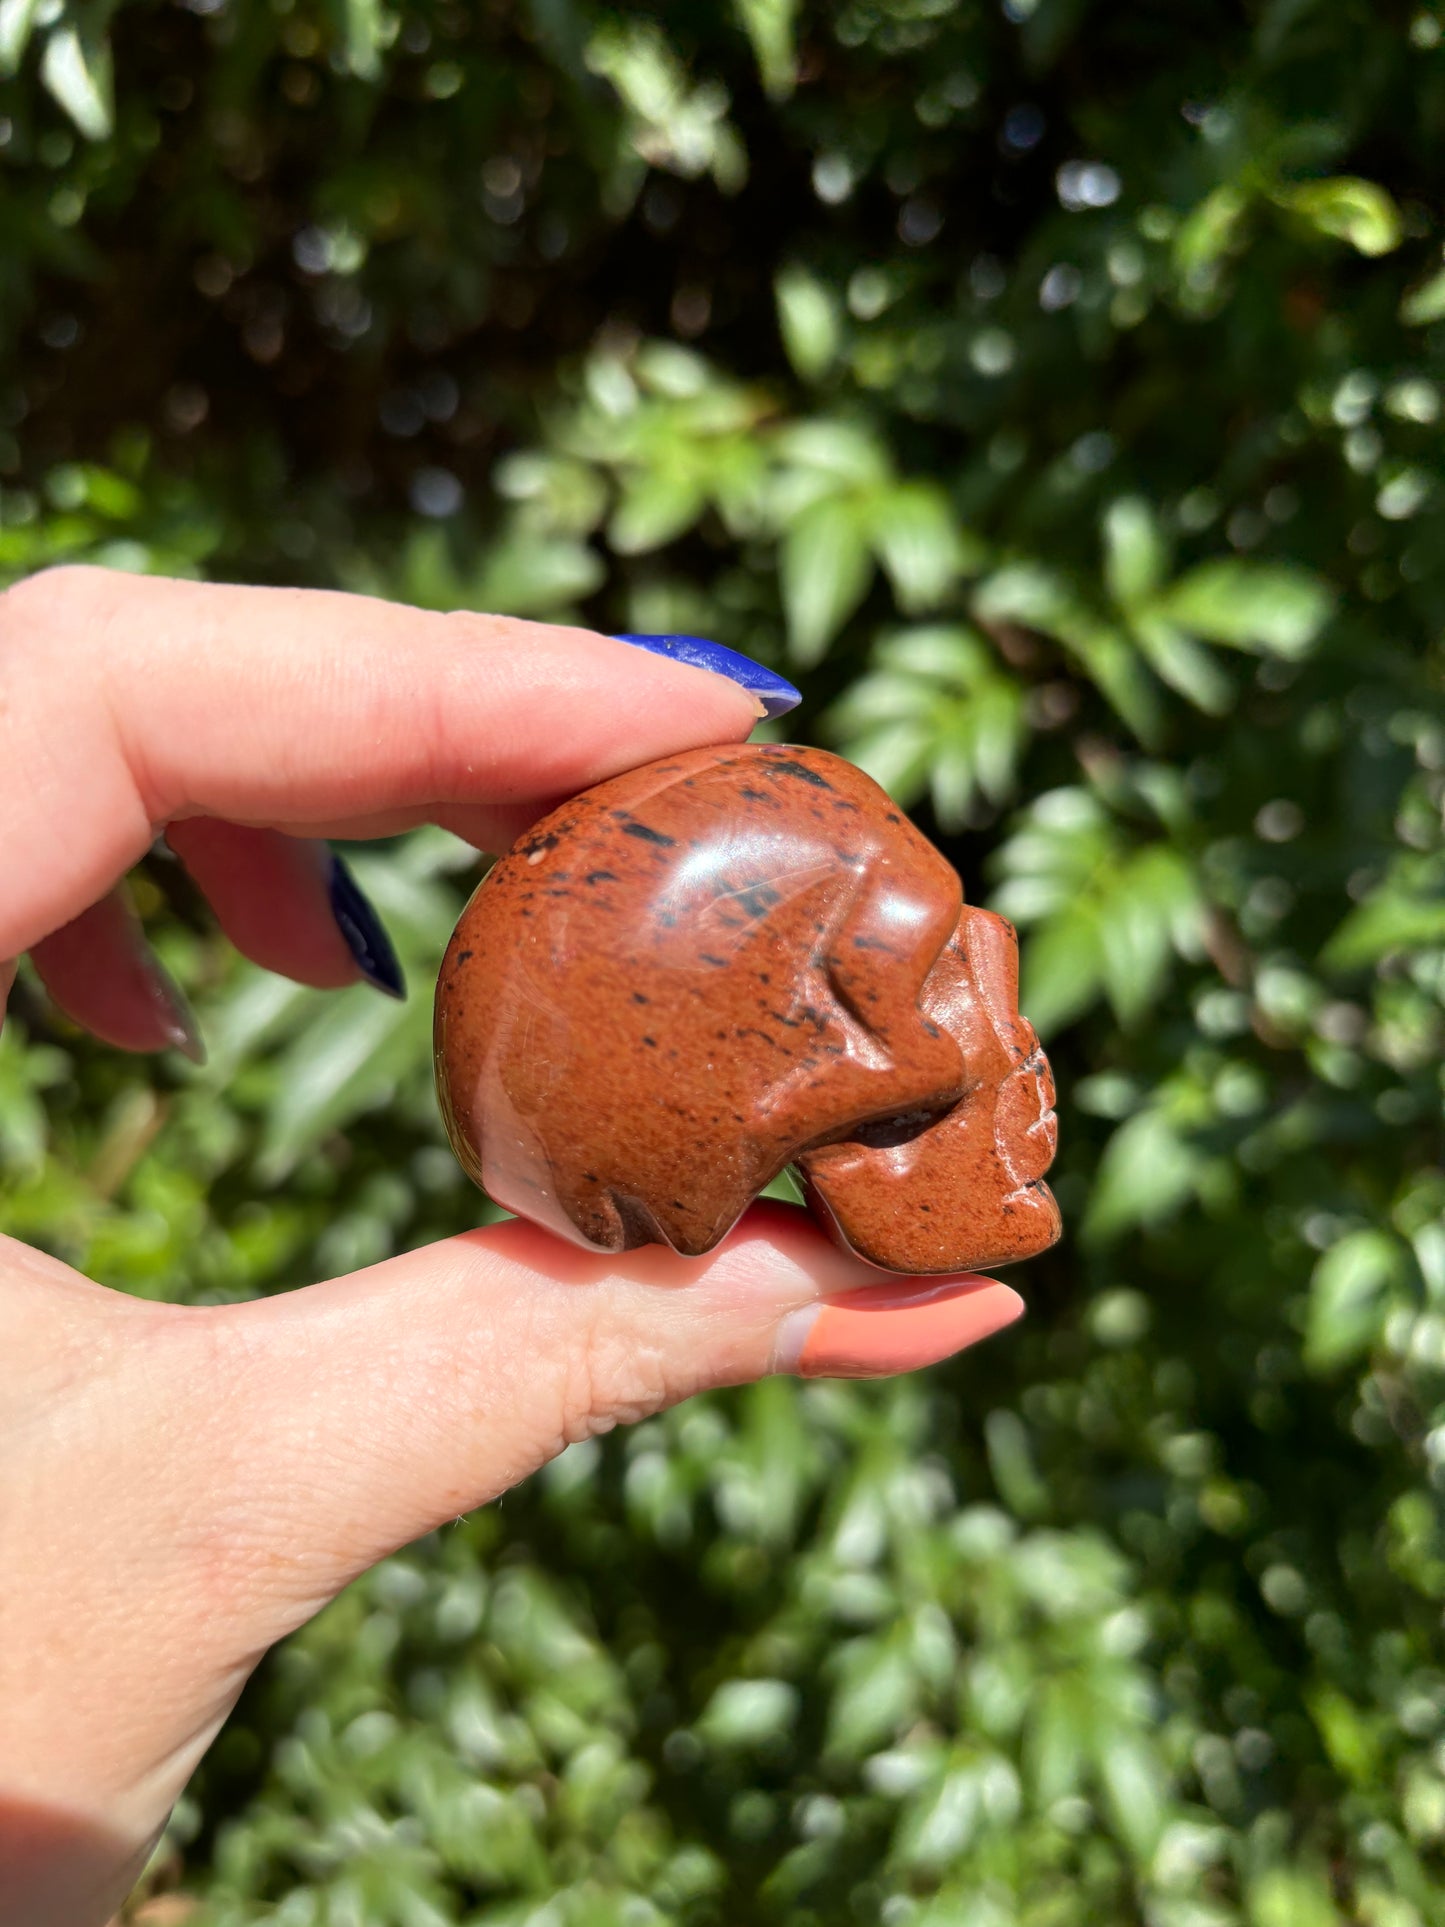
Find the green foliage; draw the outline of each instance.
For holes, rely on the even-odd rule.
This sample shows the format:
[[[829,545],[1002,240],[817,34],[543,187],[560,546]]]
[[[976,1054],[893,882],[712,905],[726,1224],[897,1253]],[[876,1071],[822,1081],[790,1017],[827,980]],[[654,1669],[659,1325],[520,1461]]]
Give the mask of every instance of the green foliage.
[[[890,786],[1024,936],[1024,1003],[1048,1034],[1061,1088],[1063,1246],[1020,1278],[1032,1316],[977,1358],[885,1387],[766,1384],[571,1450],[519,1494],[378,1568],[264,1666],[177,1816],[150,1877],[193,1898],[197,1927],[839,1922],[895,1927],[1301,1927],[1445,1922],[1445,1178],[1441,1169],[1445,282],[1435,187],[1445,106],[1445,15],[1296,0],[1186,5],[749,0],[619,13],[579,0],[504,5],[0,0],[0,573],[58,561],[354,587],[423,603],[712,634],[801,675],[810,704],[785,726],[850,753]],[[429,1081],[426,982],[472,874],[467,851],[425,834],[362,860],[416,986],[412,1006],[301,992],[229,961],[166,864],[142,880],[143,910],[206,1025],[211,1068],[124,1063],[77,1040],[23,977],[0,1053],[0,1222],[130,1291],[211,1303],[284,1288],[473,1223],[484,1210],[442,1145]]]

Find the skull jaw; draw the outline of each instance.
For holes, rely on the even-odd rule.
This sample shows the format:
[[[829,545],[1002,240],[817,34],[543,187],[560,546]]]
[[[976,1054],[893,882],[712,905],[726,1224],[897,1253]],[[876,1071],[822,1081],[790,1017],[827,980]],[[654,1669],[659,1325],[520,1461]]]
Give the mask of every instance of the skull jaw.
[[[929,1274],[998,1267],[1035,1256],[1057,1242],[1063,1228],[1058,1206],[1042,1177],[1052,1159],[1056,1134],[1048,1099],[1052,1089],[1030,1064],[1012,1073],[997,1090],[974,1090],[939,1120],[905,1143],[881,1149],[847,1142],[806,1153],[798,1160],[809,1210],[841,1246],[881,1269],[900,1273]]]

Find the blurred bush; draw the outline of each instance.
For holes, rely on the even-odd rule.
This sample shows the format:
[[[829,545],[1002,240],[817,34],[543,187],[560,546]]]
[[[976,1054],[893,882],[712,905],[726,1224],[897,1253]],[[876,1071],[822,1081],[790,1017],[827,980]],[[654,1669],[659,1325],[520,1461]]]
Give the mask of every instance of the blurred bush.
[[[150,1917],[213,1927],[647,1927],[648,1923],[1414,1927],[1445,1919],[1445,1179],[1441,1170],[1445,269],[1445,10],[1309,0],[1206,3],[709,0],[615,13],[584,1],[0,0],[0,567],[10,578],[63,557],[715,635],[799,673],[811,702],[791,723],[877,773],[1025,933],[1025,994],[1060,1071],[1066,1245],[1026,1273],[1032,1319],[975,1359],[891,1387],[767,1384],[572,1450],[517,1496],[383,1565],[262,1668],[156,1858]],[[469,853],[425,834],[359,864],[412,966],[412,1005],[299,991],[229,961],[163,864],[141,886],[156,938],[203,1010],[211,1068],[129,1063],[85,1046],[24,985],[0,1048],[1,1221],[125,1290],[211,1302],[284,1287],[471,1223],[479,1208],[439,1140],[427,1063],[427,981],[468,881]]]

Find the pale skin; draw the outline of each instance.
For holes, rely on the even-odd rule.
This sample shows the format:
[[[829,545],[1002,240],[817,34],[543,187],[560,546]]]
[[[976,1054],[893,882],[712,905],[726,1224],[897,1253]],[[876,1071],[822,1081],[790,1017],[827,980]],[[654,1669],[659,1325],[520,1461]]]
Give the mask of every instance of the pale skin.
[[[686,1262],[658,1249],[594,1259],[518,1222],[466,1233],[356,1274],[246,1306],[200,1310],[131,1300],[12,1240],[0,1239],[0,1893],[15,1927],[102,1927],[125,1897],[185,1783],[262,1655],[380,1557],[509,1488],[565,1446],[714,1386],[746,1382],[774,1370],[890,1371],[925,1364],[1012,1321],[1022,1304],[1006,1285],[960,1280],[941,1311],[935,1279],[884,1290],[887,1341],[859,1351],[882,1275],[836,1249],[797,1211],[763,1205],[710,1257]],[[745,737],[758,717],[755,699],[725,678],[580,630],[470,614],[442,616],[335,594],[202,586],[63,568],[0,595],[0,960],[25,956],[72,1018],[121,1048],[162,1049],[171,1040],[141,934],[110,893],[165,831],[236,945],[265,967],[325,988],[359,975],[326,906],[321,838],[371,838],[431,820],[496,851],[559,798],[655,757]],[[875,1288],[826,1329],[827,1306],[864,1284]],[[0,996],[9,994],[15,962],[0,961]]]

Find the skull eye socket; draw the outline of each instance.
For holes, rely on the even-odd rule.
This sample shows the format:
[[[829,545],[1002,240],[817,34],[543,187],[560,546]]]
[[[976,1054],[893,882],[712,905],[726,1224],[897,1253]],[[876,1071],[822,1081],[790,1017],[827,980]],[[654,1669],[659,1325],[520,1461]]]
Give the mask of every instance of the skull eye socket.
[[[935,1125],[953,1108],[952,1104],[939,1108],[916,1108],[860,1125],[851,1132],[847,1140],[869,1149],[892,1148],[913,1141]]]

